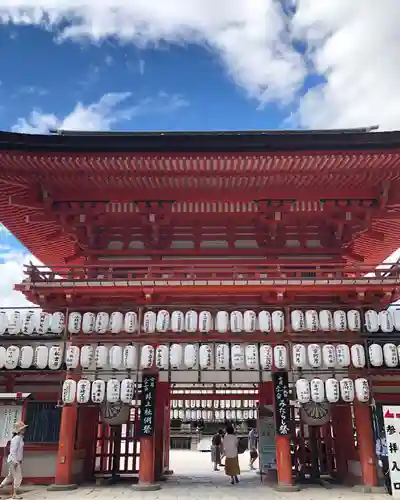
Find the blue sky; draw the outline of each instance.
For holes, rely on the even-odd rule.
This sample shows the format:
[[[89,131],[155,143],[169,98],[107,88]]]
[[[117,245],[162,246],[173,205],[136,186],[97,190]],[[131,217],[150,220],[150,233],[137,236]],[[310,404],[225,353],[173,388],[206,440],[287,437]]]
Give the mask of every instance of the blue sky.
[[[400,125],[400,95],[397,88],[400,75],[400,2],[396,0],[336,0],[332,2],[313,0],[138,0],[131,2],[111,0],[0,0],[0,129],[29,133],[47,133],[49,128],[96,130],[229,130],[299,128],[338,128],[380,125],[381,129],[398,129]],[[7,264],[20,264],[27,258],[22,245],[4,230],[0,230],[0,288]]]

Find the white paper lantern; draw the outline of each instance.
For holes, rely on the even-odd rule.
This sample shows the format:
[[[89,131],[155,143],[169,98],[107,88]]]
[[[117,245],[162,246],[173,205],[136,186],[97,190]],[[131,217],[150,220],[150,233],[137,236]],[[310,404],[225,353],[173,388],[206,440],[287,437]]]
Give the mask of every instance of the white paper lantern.
[[[305,329],[305,317],[304,313],[300,310],[295,310],[291,312],[291,324],[293,331],[297,332],[302,331]]]
[[[347,314],[347,319],[348,329],[351,331],[360,331],[361,327],[361,317],[359,311],[355,310],[349,310]]]
[[[144,314],[143,319],[143,329],[144,333],[150,334],[155,332],[156,329],[157,317],[156,313],[153,311],[148,311]]]
[[[52,320],[52,315],[49,313],[45,312],[41,312],[39,315],[38,323],[36,329],[36,330],[39,335],[46,334],[49,332]]]
[[[202,410],[201,413],[201,418],[205,421],[207,421],[207,412],[206,410]]]
[[[151,345],[144,345],[141,350],[141,357],[140,364],[142,369],[147,369],[152,367],[154,362],[154,358],[155,354],[154,349]]]
[[[82,323],[82,315],[78,312],[71,312],[68,317],[68,332],[72,334],[77,334],[80,332]]]
[[[184,348],[184,356],[183,354],[184,361],[183,359],[184,364],[187,369],[192,369],[196,367],[197,365],[197,351],[198,353],[197,345],[193,344],[187,344]]]
[[[14,345],[11,345],[7,347],[6,352],[6,362],[5,360],[4,367],[8,370],[13,370],[18,367],[19,355],[19,347]]]
[[[391,315],[392,313],[393,325],[394,323],[394,328],[396,331],[400,331],[400,308],[398,307],[391,307],[390,310]]]
[[[92,383],[91,392],[91,399],[93,403],[98,404],[103,403],[105,399],[106,395],[106,384],[104,380],[96,380]]]
[[[96,333],[101,334],[105,334],[109,328],[110,318],[109,314],[106,312],[99,312],[96,317],[95,322],[95,329]]]
[[[125,314],[124,321],[124,331],[127,333],[134,333],[137,331],[138,327],[138,320],[137,313],[135,312],[130,311]]]
[[[103,345],[100,345],[95,348],[95,353],[94,357],[95,361],[95,365],[96,369],[103,369],[107,367],[108,363],[108,351],[107,347]]]
[[[324,384],[322,380],[318,378],[311,379],[310,386],[311,400],[316,403],[322,403],[325,399],[325,389]]]
[[[94,313],[90,312],[85,312],[82,319],[82,332],[85,334],[90,334],[94,332],[95,330],[96,320],[96,316]]]
[[[306,329],[310,331],[317,331],[319,328],[319,319],[317,311],[313,310],[307,310],[305,316],[305,321]]]
[[[397,349],[396,345],[392,343],[386,343],[383,347],[383,351],[384,363],[387,367],[394,368],[398,366],[399,360]]]
[[[32,346],[22,346],[20,350],[19,365],[21,369],[28,369],[32,366],[34,358],[34,350]]]
[[[78,381],[77,386],[76,393],[76,397],[78,404],[85,404],[89,402],[91,394],[91,384],[89,380],[82,379]]]
[[[28,311],[25,316],[22,322],[22,333],[25,335],[31,335],[35,329],[36,324],[35,317],[35,312],[33,311]]]
[[[54,312],[51,318],[50,329],[53,334],[57,334],[57,335],[61,334],[64,331],[65,327],[65,314],[62,312]]]
[[[63,382],[62,393],[62,399],[63,403],[67,404],[71,404],[75,401],[77,385],[76,381],[71,379],[68,379]]]
[[[176,333],[177,332],[181,332],[184,330],[185,324],[185,317],[183,312],[181,311],[173,311],[171,317],[171,330]]]
[[[322,363],[322,351],[320,345],[316,344],[309,344],[307,348],[308,362],[311,368],[317,368],[321,367]]]
[[[384,361],[383,356],[383,352],[382,347],[378,344],[371,344],[369,347],[369,356],[370,362],[373,367],[380,367],[382,366]]]
[[[241,312],[239,311],[233,311],[230,315],[230,328],[231,332],[238,333],[243,331],[243,316]]]
[[[319,322],[321,330],[326,331],[330,331],[334,329],[333,317],[331,311],[327,310],[321,310],[319,313]]]
[[[62,367],[63,359],[63,347],[59,345],[54,345],[50,347],[48,357],[48,366],[50,370],[58,370]]]
[[[330,344],[327,344],[323,346],[322,351],[322,355],[323,363],[326,368],[333,368],[335,367],[337,363],[336,356],[336,351],[335,346]]]
[[[167,346],[165,345],[158,345],[156,348],[155,358],[156,360],[156,365],[158,369],[163,370],[168,369],[169,361],[169,350]]]
[[[390,313],[386,310],[379,312],[379,322],[381,330],[385,333],[389,333],[393,331],[394,330],[394,326],[392,317]]]
[[[0,335],[2,335],[7,331],[8,325],[9,322],[7,313],[4,311],[0,311]]]
[[[286,369],[288,366],[288,359],[287,350],[285,346],[281,345],[278,345],[274,347],[274,363],[276,368],[279,369]]]
[[[226,333],[228,332],[230,323],[229,314],[227,311],[218,311],[216,315],[215,322],[215,329],[220,333]]]
[[[354,383],[355,387],[355,392],[357,400],[362,403],[366,403],[369,402],[370,398],[370,392],[368,380],[364,378],[357,378]]]
[[[345,312],[341,310],[338,310],[334,311],[333,319],[334,325],[336,331],[343,331],[347,330],[347,316]]]
[[[242,421],[243,419],[243,411],[238,409],[236,412],[237,418],[237,420]]]
[[[120,333],[123,329],[124,325],[124,318],[122,313],[118,311],[116,311],[111,313],[109,321],[109,329],[112,334],[116,334]]]
[[[259,354],[258,350],[257,345],[253,344],[250,344],[246,346],[245,351],[245,360],[246,368],[250,370],[257,370],[259,367]]]
[[[3,369],[5,366],[7,356],[7,352],[5,347],[1,346],[0,347],[0,369]]]
[[[83,345],[80,351],[80,364],[82,368],[86,369],[90,368],[94,360],[94,350],[92,346],[90,345]]]
[[[114,370],[118,370],[122,369],[123,365],[123,349],[121,346],[117,345],[113,345],[109,350],[109,363],[110,367]]]
[[[110,379],[107,381],[106,392],[106,398],[108,403],[114,404],[120,401],[120,382],[116,379]]]
[[[249,412],[248,410],[244,410],[243,413],[243,420],[248,420],[249,418]]]
[[[22,319],[21,314],[19,311],[15,311],[11,314],[8,326],[8,333],[11,335],[16,335],[20,333],[21,333],[22,325]]]
[[[354,384],[352,380],[348,378],[343,378],[340,382],[340,391],[341,397],[344,402],[352,402],[354,401],[355,395]]]
[[[259,313],[258,318],[258,322],[259,330],[264,333],[269,333],[272,329],[272,321],[270,312],[264,310]]]
[[[49,359],[49,348],[45,345],[40,345],[35,348],[34,363],[37,369],[43,370],[43,369],[47,368]]]
[[[199,353],[199,364],[201,369],[203,370],[207,370],[211,368],[212,368],[212,350],[211,346],[204,344],[200,346]]]
[[[196,311],[190,310],[186,312],[185,317],[185,331],[189,333],[194,333],[197,331],[198,319],[198,315]]]
[[[137,349],[135,345],[128,345],[124,347],[123,356],[123,365],[125,369],[130,370],[135,370],[137,367],[138,359],[138,354]]]
[[[65,359],[66,367],[69,371],[71,369],[75,369],[79,366],[80,351],[79,347],[75,346],[69,346],[66,351],[66,355]]]
[[[295,344],[292,348],[292,362],[294,367],[299,368],[303,368],[305,367],[307,363],[307,359],[306,348],[304,345],[300,344]]]
[[[365,351],[363,346],[359,344],[355,344],[351,346],[351,359],[352,363],[355,368],[364,368],[366,364],[366,360]]]
[[[216,347],[215,351],[216,365],[215,364],[216,369],[223,370],[228,370],[229,368],[229,345],[227,344],[218,344]]]
[[[248,333],[252,333],[256,331],[257,325],[257,316],[255,312],[251,310],[246,310],[243,316],[243,321],[244,331]]]
[[[231,357],[232,369],[237,370],[243,369],[245,365],[245,353],[243,345],[237,344],[233,344],[231,347]]]
[[[169,328],[170,324],[170,313],[166,310],[159,310],[157,314],[156,325],[156,329],[157,331],[162,333],[166,332]]]
[[[351,360],[350,350],[347,344],[340,344],[336,346],[336,358],[338,366],[342,368],[346,368],[350,366]]]
[[[133,380],[129,379],[124,379],[121,383],[121,390],[120,392],[121,402],[125,404],[131,404],[134,398],[134,396],[135,384]]]
[[[373,310],[367,310],[365,314],[365,325],[367,332],[374,333],[379,331],[379,326],[380,328],[379,321],[379,317],[377,312]]]
[[[297,400],[302,404],[308,403],[309,402],[311,398],[310,387],[309,381],[305,379],[298,379],[296,382],[296,390]]]
[[[262,370],[266,370],[267,371],[271,370],[273,362],[273,351],[272,346],[271,346],[267,344],[264,344],[260,346],[260,365]]]
[[[272,312],[272,328],[275,333],[281,333],[284,331],[285,327],[285,320],[283,311],[278,310]]]
[[[340,386],[339,381],[333,378],[330,378],[325,381],[325,389],[327,401],[330,403],[336,403],[339,401],[340,397]]]
[[[208,311],[201,311],[199,315],[198,322],[198,327],[200,332],[202,333],[206,333],[212,330],[213,328],[212,314]]]
[[[172,344],[170,348],[169,357],[170,365],[172,369],[178,369],[181,367],[183,359],[183,350],[181,345],[179,344]]]

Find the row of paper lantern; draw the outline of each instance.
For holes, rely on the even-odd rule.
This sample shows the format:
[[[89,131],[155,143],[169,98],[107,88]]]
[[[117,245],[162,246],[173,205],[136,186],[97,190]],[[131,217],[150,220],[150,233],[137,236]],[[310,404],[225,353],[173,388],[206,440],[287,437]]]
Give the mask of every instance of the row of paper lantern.
[[[370,398],[370,390],[368,380],[364,378],[357,378],[354,382],[349,378],[344,378],[339,381],[333,378],[329,378],[325,382],[318,378],[315,378],[310,381],[306,379],[302,378],[297,380],[295,385],[296,389],[297,400],[303,404],[310,402],[320,403],[327,401],[330,403],[337,403],[341,399],[343,402],[350,403],[356,399],[358,402],[365,403],[369,402]]]
[[[65,360],[67,369],[83,368],[88,369],[94,365],[98,369],[110,367],[115,370],[135,370],[138,366],[143,369],[150,368],[155,364],[158,369],[178,369],[183,366],[188,369],[199,367],[204,370],[213,368],[215,359],[215,368],[223,370],[234,369],[269,370],[274,366],[278,369],[288,369],[290,365],[288,350],[285,345],[271,346],[265,343],[259,346],[255,344],[216,344],[214,351],[211,345],[188,344],[184,346],[177,344],[173,344],[169,347],[165,345],[154,346],[146,345],[139,349],[134,345],[121,346],[115,345],[109,348],[104,345],[96,346],[86,345],[82,347],[70,346],[66,349]],[[294,369],[319,368],[346,368],[351,365],[355,368],[364,368],[366,364],[366,353],[363,345],[357,344],[349,346],[345,344],[332,345],[306,344],[294,344],[292,348],[292,357],[291,364]],[[11,345],[6,348],[0,345],[0,369],[30,368],[58,370],[62,367],[64,360],[64,348],[59,345],[48,346],[44,345],[22,347]],[[386,366],[390,368],[397,368],[400,360],[400,347],[392,343],[379,344],[373,343],[368,348],[369,361],[372,367]]]
[[[252,408],[256,406],[255,400],[172,400],[171,403],[172,408],[189,408],[194,409],[207,408],[211,409],[212,408]]]
[[[219,311],[214,319],[210,311],[197,312],[192,310],[186,312],[161,310],[157,312],[147,311],[143,316],[143,329],[144,333],[165,332],[171,330],[175,332],[207,332],[215,330],[221,333],[232,332],[246,332],[251,333],[258,330],[267,333],[273,331],[278,333],[284,331],[285,327],[284,313],[278,310],[271,313],[265,310],[258,313],[252,310],[231,312]],[[68,317],[67,328],[70,333],[76,334],[81,331],[86,334],[96,333],[103,334],[110,332],[115,334],[120,332],[133,333],[138,330],[138,316],[136,312],[128,312],[124,314],[116,311],[110,314],[106,312],[93,313],[88,311],[83,314],[76,312],[71,312]],[[333,313],[329,310],[308,310],[304,312],[300,310],[293,310],[291,314],[291,325],[293,330],[297,332],[306,330],[313,331],[321,330],[326,331],[334,330],[339,331],[360,331],[362,323],[360,311],[355,310],[346,311],[336,309]],[[31,334],[35,332],[39,334],[53,333],[60,334],[64,331],[66,325],[65,314],[61,312],[52,313],[28,311],[24,317],[19,311],[12,312],[10,319],[5,311],[0,311],[0,334]],[[400,309],[379,311],[367,310],[364,318],[367,331],[372,333],[380,331],[388,333],[394,330],[400,331]]]
[[[135,392],[135,382],[131,379],[125,379],[120,382],[116,379],[110,379],[106,382],[103,380],[96,380],[92,382],[88,380],[84,379],[77,381],[70,379],[64,381],[62,389],[62,399],[63,403],[70,404],[76,401],[80,404],[91,403],[100,404],[106,402],[112,404],[121,402],[125,404],[131,404],[133,400]]]
[[[170,418],[173,419],[187,421],[192,421],[196,422],[200,420],[209,421],[214,421],[237,420],[241,421],[248,420],[252,420],[257,418],[257,412],[254,410],[218,410],[214,411],[210,410],[182,410],[174,409],[170,411]]]

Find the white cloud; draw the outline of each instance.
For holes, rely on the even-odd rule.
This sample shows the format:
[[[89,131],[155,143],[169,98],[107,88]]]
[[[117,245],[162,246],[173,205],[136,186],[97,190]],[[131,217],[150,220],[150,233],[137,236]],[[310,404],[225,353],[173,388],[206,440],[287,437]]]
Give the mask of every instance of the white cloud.
[[[311,89],[300,103],[297,118],[301,125],[313,128],[357,127],[379,124],[382,129],[400,129],[400,96],[398,83],[400,79],[400,2],[396,0],[336,0],[332,1],[312,0],[297,0],[297,12],[293,19],[293,29],[296,35],[307,42],[310,60],[316,72],[324,77],[325,82]]]
[[[289,20],[285,15],[280,2],[272,0],[136,0],[132,2],[120,0],[0,0],[0,22],[27,25],[40,25],[49,30],[58,30],[57,35],[59,40],[88,38],[97,42],[111,36],[125,43],[132,42],[141,47],[169,44],[197,43],[216,52],[232,78],[252,96],[262,103],[272,99],[288,100],[302,84],[306,71],[302,57],[292,48],[292,41],[286,28]]]
[[[79,102],[71,113],[62,118],[50,113],[44,113],[40,110],[33,110],[28,118],[19,118],[17,122],[12,128],[13,131],[27,133],[46,133],[51,129],[76,130],[96,131],[103,130],[109,130],[115,125],[122,122],[144,114],[172,112],[180,108],[187,106],[188,102],[181,95],[170,95],[164,92],[160,92],[157,96],[145,98],[133,105],[127,105],[132,93],[126,92],[124,93],[109,93],[102,96],[98,102],[90,104],[86,106]]]

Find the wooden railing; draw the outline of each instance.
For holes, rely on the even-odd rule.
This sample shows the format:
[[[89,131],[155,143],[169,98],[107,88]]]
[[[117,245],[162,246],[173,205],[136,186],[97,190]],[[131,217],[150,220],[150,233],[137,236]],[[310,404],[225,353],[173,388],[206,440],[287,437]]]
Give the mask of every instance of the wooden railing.
[[[254,263],[237,265],[232,263],[220,262],[211,264],[207,263],[169,263],[114,264],[111,266],[103,265],[69,266],[50,268],[43,266],[25,265],[25,272],[27,278],[25,282],[38,283],[69,281],[116,281],[177,280],[181,281],[224,280],[246,281],[255,280],[324,280],[363,279],[367,280],[372,278],[383,279],[398,279],[400,272],[400,264],[379,266],[369,265],[350,265],[326,263],[315,265],[266,264]]]

